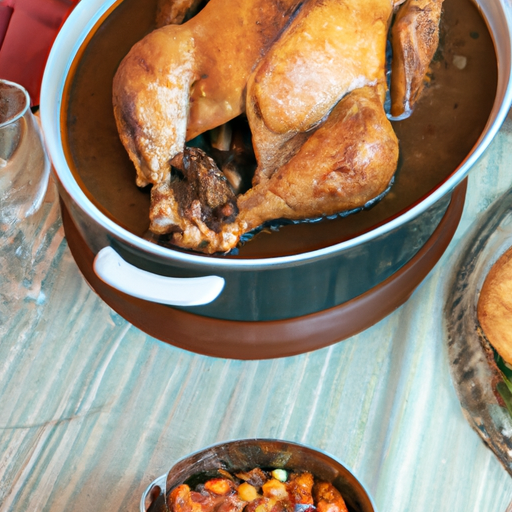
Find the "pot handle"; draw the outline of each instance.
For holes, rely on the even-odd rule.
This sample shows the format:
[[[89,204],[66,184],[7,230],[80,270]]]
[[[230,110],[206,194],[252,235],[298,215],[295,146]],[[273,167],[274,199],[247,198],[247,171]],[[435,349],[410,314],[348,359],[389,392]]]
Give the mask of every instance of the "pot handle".
[[[93,267],[96,274],[105,283],[118,290],[131,296],[152,302],[176,306],[193,306],[209,304],[216,299],[224,288],[225,280],[221,277],[213,275],[209,276],[189,278],[177,278],[158,275],[138,268],[124,260],[112,247],[108,246],[99,251],[95,258]]]

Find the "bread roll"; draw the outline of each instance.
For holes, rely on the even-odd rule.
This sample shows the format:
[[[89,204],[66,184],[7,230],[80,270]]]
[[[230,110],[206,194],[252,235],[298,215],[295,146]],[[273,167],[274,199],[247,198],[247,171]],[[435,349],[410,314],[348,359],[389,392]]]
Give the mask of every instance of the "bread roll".
[[[477,312],[480,325],[488,341],[508,364],[512,365],[512,248],[509,248],[492,267],[485,280],[479,296]]]

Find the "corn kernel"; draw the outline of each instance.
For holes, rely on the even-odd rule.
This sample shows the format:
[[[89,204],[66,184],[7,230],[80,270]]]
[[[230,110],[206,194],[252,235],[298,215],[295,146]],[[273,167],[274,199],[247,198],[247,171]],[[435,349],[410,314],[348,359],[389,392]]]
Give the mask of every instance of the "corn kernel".
[[[258,493],[255,487],[245,481],[244,483],[240,484],[238,488],[238,495],[241,500],[249,502],[254,500],[259,497]]]

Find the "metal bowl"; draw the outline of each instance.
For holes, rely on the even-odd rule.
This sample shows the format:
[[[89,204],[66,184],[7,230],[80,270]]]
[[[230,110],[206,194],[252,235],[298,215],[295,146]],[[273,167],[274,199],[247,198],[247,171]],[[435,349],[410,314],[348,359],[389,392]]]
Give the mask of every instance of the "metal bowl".
[[[176,486],[199,474],[214,473],[220,468],[231,472],[249,470],[256,467],[265,468],[279,468],[298,471],[309,471],[318,479],[330,482],[339,490],[350,512],[376,512],[375,504],[362,482],[342,463],[326,453],[307,446],[286,441],[271,439],[243,439],[213,445],[180,460],[166,473],[150,484],[141,497],[140,512],[166,512],[165,497]]]

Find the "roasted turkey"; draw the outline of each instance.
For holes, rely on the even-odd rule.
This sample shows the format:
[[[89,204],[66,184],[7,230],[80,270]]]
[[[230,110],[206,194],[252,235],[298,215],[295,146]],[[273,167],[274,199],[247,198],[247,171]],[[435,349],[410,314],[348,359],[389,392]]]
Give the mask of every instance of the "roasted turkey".
[[[151,185],[150,230],[157,235],[167,234],[176,246],[211,254],[233,250],[243,235],[269,221],[279,219],[299,220],[327,216],[365,206],[388,190],[398,163],[398,141],[388,117],[401,118],[410,115],[421,92],[428,68],[438,45],[442,0],[408,0],[404,3],[391,0],[212,0],[186,22],[186,17],[199,8],[198,0],[159,0],[159,27],[135,45],[119,66],[113,82],[114,113],[120,137],[137,171],[136,185]],[[250,188],[241,194],[231,174],[223,172],[203,150],[186,146],[186,142],[214,128],[221,127],[241,114],[247,118],[257,165]],[[392,45],[391,110],[388,116],[383,108],[387,91],[386,48],[389,37]]]

